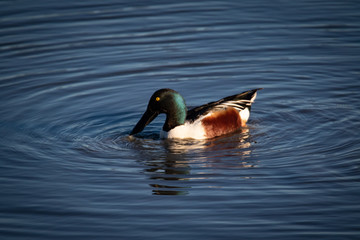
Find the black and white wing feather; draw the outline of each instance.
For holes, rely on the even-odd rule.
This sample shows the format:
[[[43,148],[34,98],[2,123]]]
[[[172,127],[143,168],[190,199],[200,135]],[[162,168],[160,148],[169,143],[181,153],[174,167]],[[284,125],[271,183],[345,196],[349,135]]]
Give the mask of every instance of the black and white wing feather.
[[[229,107],[232,107],[239,111],[239,112],[247,108],[248,108],[249,112],[251,108],[251,105],[254,101],[256,97],[257,93],[257,91],[261,89],[260,87],[259,89],[255,89],[238,94],[227,97],[214,102],[211,102],[207,104],[197,107],[194,108],[188,111],[187,118],[187,120],[191,121],[195,121],[197,119],[202,115],[205,115],[211,111],[223,110]]]

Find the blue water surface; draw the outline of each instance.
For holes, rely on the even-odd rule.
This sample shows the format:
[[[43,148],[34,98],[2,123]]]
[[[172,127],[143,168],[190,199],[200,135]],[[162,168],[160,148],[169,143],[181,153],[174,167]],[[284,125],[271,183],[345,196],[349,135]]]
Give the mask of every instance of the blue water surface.
[[[360,14],[358,1],[132,1],[31,1],[0,1],[0,165],[0,239],[304,239],[360,239],[360,231]],[[179,140],[161,140],[158,134],[166,117],[160,116],[135,138],[127,136],[145,110],[151,94],[159,88],[171,88],[181,93],[189,106],[196,106],[254,88],[262,88],[253,106],[248,126],[232,134],[205,141]]]

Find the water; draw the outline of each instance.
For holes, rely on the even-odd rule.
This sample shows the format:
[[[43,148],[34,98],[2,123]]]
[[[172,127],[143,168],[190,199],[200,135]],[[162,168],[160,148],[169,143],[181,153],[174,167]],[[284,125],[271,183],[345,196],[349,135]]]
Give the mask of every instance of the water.
[[[181,1],[84,1],[0,1],[0,117],[0,161],[1,165],[0,186],[0,239],[278,239],[360,239],[360,143],[359,138],[360,90],[360,4],[356,1]],[[157,118],[138,138],[129,138],[128,134],[145,110],[148,99],[155,90],[165,87],[175,89],[183,95],[188,105],[196,106],[247,90],[262,87],[254,104],[248,127],[236,133],[207,141],[192,141],[160,140],[159,133],[165,116]]]

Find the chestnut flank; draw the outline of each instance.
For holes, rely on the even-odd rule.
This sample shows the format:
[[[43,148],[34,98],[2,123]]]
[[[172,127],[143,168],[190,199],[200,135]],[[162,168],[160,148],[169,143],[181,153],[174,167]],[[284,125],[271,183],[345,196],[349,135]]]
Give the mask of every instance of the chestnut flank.
[[[203,119],[202,120],[202,124],[205,130],[206,136],[207,138],[211,138],[232,132],[238,129],[242,126],[245,126],[245,122],[242,121],[240,117],[239,112],[235,109],[231,107],[224,110],[218,111]]]

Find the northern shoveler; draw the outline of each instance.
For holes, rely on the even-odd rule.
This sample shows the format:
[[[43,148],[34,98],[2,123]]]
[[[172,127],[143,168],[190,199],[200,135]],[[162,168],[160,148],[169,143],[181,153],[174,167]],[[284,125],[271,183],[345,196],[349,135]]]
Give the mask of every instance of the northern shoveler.
[[[221,99],[192,109],[188,111],[183,97],[177,92],[171,89],[161,89],[156,91],[151,97],[145,112],[130,134],[133,135],[140,132],[152,121],[156,118],[159,113],[166,113],[166,120],[161,133],[161,138],[185,138],[202,139],[211,138],[236,131],[238,129],[245,126],[250,114],[251,105],[255,99],[259,88]]]

